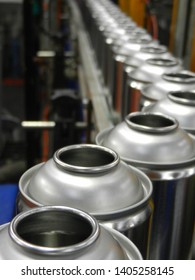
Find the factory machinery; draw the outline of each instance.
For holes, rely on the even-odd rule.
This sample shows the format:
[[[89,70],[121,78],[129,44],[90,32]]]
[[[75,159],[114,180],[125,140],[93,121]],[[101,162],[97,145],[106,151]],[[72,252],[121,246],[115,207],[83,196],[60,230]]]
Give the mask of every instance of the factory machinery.
[[[194,259],[195,183],[195,127],[194,123],[195,111],[195,77],[193,59],[193,21],[194,1],[186,1],[185,10],[181,1],[140,1],[139,5],[132,0],[115,3],[109,0],[76,0],[71,1],[49,1],[43,5],[33,5],[28,1],[23,1],[24,43],[24,99],[25,109],[23,119],[6,112],[1,101],[3,116],[0,124],[2,164],[1,183],[17,183],[11,203],[13,207],[11,215],[6,221],[12,222],[5,227],[5,220],[1,222],[0,235],[9,249],[6,255],[0,255],[0,259],[11,258],[29,258],[28,252],[32,242],[37,249],[31,258],[58,258],[59,254],[66,260],[68,251],[64,250],[64,255],[57,249],[53,252],[54,240],[58,246],[71,246],[71,258],[148,259],[157,260]],[[50,251],[43,249],[49,245],[46,240],[39,237],[50,231],[57,233],[49,243]],[[11,241],[20,244],[23,253],[13,252]],[[118,246],[118,254],[109,256],[106,250],[112,250],[112,246]],[[99,221],[104,234],[98,241]],[[85,255],[85,248],[93,243],[90,254]],[[62,222],[62,211],[71,227]],[[6,232],[12,230],[21,240],[13,234],[9,239]],[[108,243],[106,247],[97,247],[99,243]],[[43,224],[33,231],[33,224]],[[181,11],[185,16],[181,25]],[[13,165],[13,158],[20,166]],[[118,244],[113,244],[113,237],[117,240]],[[22,149],[16,152],[16,147],[24,147]],[[178,46],[178,35],[182,40]],[[49,217],[50,221],[49,227],[46,222]],[[83,251],[77,252],[80,245]],[[59,230],[65,234],[59,236]],[[68,237],[66,232],[72,232]],[[166,10],[166,17],[162,16]],[[67,244],[62,241],[68,239]]]

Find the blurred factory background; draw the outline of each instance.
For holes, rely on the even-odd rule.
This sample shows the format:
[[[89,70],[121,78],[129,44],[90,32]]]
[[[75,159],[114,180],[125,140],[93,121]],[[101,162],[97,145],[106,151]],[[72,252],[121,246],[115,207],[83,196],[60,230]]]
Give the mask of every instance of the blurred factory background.
[[[94,26],[90,24],[89,18],[83,2],[94,2],[81,0],[11,0],[0,1],[0,224],[10,221],[15,214],[15,201],[17,196],[19,179],[27,169],[38,163],[48,160],[58,148],[76,143],[95,143],[95,138],[98,132],[120,122],[122,113],[113,100],[113,96],[106,77],[101,69],[107,69],[107,65],[100,65],[110,62],[101,56],[103,52],[99,41],[101,37]],[[182,68],[193,75],[195,71],[195,0],[119,0],[110,2],[122,12],[126,20],[130,19],[141,30],[145,30],[148,36],[159,45],[163,45],[172,56],[182,63]]]

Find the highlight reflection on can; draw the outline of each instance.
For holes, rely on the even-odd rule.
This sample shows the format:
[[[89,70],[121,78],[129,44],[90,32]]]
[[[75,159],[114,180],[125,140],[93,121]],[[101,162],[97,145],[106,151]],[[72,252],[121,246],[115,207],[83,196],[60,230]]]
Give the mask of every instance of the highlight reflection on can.
[[[96,140],[97,144],[108,147],[116,151],[120,156],[127,163],[135,166],[146,173],[152,181],[153,185],[153,193],[154,209],[151,233],[150,252],[150,259],[190,259],[195,215],[195,138],[179,127],[178,123],[175,118],[158,113],[152,113],[136,112],[128,115],[125,120],[114,127],[103,131],[98,134]]]
[[[136,168],[128,165],[120,159],[117,153],[108,148],[96,145],[82,144],[78,144],[65,147],[56,151],[53,158],[44,163],[39,164],[26,171],[22,176],[19,182],[19,187],[20,193],[17,204],[19,212],[34,207],[45,205],[61,205],[73,207],[81,209],[93,215],[99,222],[119,231],[132,240],[139,249],[143,256],[143,258],[147,258],[148,254],[148,245],[150,233],[150,225],[153,208],[151,204],[152,184],[150,180],[143,172]]]

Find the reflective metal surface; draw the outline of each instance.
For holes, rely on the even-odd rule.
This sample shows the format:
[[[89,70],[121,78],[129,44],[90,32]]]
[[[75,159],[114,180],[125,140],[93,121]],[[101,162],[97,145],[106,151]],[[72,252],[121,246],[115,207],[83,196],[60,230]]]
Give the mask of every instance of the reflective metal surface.
[[[130,164],[135,164],[139,166],[154,166],[159,168],[173,166],[182,166],[188,164],[195,164],[195,143],[194,139],[181,129],[179,128],[176,120],[168,116],[164,116],[160,114],[136,112],[138,113],[132,113],[127,116],[124,121],[117,125],[113,128],[99,133],[96,139],[97,143],[110,148],[116,151],[124,161]]]
[[[167,93],[171,91],[183,91],[194,90],[195,86],[195,73],[190,71],[183,70],[175,73],[171,73],[162,75],[160,79],[156,82],[141,89],[141,107],[144,108],[166,97]]]
[[[94,218],[88,214],[80,210],[66,207],[48,206],[31,209],[16,216],[10,223],[0,227],[0,260],[45,259],[62,259],[66,260],[85,259],[123,259],[142,259],[141,255],[133,243],[121,234],[115,231],[98,224]]]
[[[195,117],[195,91],[176,91],[174,92],[169,92],[166,97],[149,106],[145,107],[146,108],[142,111],[149,112],[157,112],[169,115],[177,119],[179,123],[179,124],[182,128],[190,133],[195,134],[195,121],[194,123]]]
[[[149,46],[154,46],[158,45],[158,42],[153,40],[152,39],[151,37],[147,35],[142,35],[144,36],[130,38],[126,41],[120,38],[116,40],[113,40],[112,44],[107,56],[108,62],[107,61],[108,69],[107,67],[108,75],[108,86],[112,99],[112,104],[116,109],[117,99],[117,87],[119,86],[121,75],[122,75],[123,65],[125,61],[132,57],[137,53],[139,52],[142,47]]]
[[[124,103],[126,107],[124,110],[125,115],[132,112],[140,111],[141,107],[141,97],[142,89],[146,86],[150,84],[156,83],[161,77],[164,73],[170,73],[182,70],[182,68],[181,61],[173,57],[169,57],[165,58],[159,57],[160,58],[155,58],[147,59],[143,64],[143,65],[130,72],[128,76],[127,88],[125,92],[126,94],[124,98]]]
[[[131,72],[136,69],[136,68],[141,67],[144,62],[145,61],[152,58],[161,58],[159,57],[166,59],[173,58],[172,54],[168,52],[166,47],[162,45],[153,45],[155,46],[150,46],[142,47],[139,52],[136,53],[132,56],[127,58],[124,63],[122,71],[121,84],[119,82],[119,86],[117,83],[118,94],[117,92],[118,101],[116,106],[116,110],[121,112],[121,115],[122,119],[129,113],[129,109],[126,105],[126,97],[128,89],[128,78]]]
[[[81,209],[95,216],[98,220],[112,228],[116,229],[129,237],[135,237],[138,246],[145,259],[147,255],[147,251],[149,234],[149,225],[152,212],[152,207],[150,201],[152,190],[152,185],[149,179],[144,173],[137,169],[128,165],[120,159],[118,155],[110,149],[96,145],[79,144],[65,147],[59,150],[55,153],[53,158],[42,164],[37,165],[26,171],[21,178],[19,183],[20,195],[18,202],[18,211],[22,211],[32,207],[44,205],[64,205]],[[135,233],[140,232],[139,238]]]
[[[195,190],[194,186],[195,182],[195,138],[179,127],[177,121],[169,116],[157,113],[150,113],[138,112],[129,114],[124,121],[111,129],[104,130],[98,134],[96,140],[97,144],[109,147],[116,151],[124,161],[139,168],[149,176],[153,183],[153,192],[154,210],[152,224],[150,248],[150,259],[190,259],[195,215]]]

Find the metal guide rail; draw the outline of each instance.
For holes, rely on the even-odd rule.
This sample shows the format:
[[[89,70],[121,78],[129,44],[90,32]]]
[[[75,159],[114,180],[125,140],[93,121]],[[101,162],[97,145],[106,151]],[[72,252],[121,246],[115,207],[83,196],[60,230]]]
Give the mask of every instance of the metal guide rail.
[[[85,83],[86,85],[87,92],[80,93],[85,97],[87,96],[92,102],[93,109],[95,121],[95,127],[98,132],[106,128],[113,126],[112,116],[112,112],[107,101],[108,94],[107,90],[101,80],[100,74],[98,70],[94,56],[93,49],[91,48],[90,41],[84,27],[79,9],[78,8],[74,1],[69,1],[70,6],[72,11],[74,24],[77,30],[78,42],[79,51],[81,64],[81,68],[83,72],[83,75],[79,75],[79,78],[85,79],[80,81],[81,84]]]

